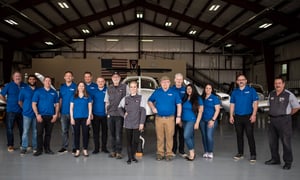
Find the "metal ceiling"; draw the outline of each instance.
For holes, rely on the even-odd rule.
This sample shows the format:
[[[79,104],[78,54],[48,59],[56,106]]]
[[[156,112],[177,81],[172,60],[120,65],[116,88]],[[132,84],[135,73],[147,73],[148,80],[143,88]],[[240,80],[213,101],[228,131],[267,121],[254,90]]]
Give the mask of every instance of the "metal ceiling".
[[[55,48],[66,46],[74,50],[72,43],[72,39],[95,37],[107,32],[138,22],[145,23],[208,45],[204,51],[211,47],[219,47],[229,42],[234,44],[235,51],[246,52],[260,52],[262,44],[273,47],[293,41],[300,38],[300,1],[296,0],[4,0],[0,0],[1,7],[0,14],[2,20],[0,22],[0,42],[28,51],[48,49],[50,47],[43,42],[48,41],[53,41]],[[273,23],[270,27],[263,29],[257,28],[264,23]],[[64,9],[59,6],[57,2],[65,2],[69,7]],[[212,5],[220,5],[218,11],[209,11]],[[141,20],[136,18],[136,12],[142,12],[144,16]],[[19,25],[9,25],[6,20],[13,19]],[[166,27],[164,23],[168,21],[172,22],[172,27]],[[196,34],[190,36],[189,31],[192,29],[197,30]],[[112,20],[115,26],[108,26],[106,22]],[[87,29],[91,32],[85,35],[81,29]]]

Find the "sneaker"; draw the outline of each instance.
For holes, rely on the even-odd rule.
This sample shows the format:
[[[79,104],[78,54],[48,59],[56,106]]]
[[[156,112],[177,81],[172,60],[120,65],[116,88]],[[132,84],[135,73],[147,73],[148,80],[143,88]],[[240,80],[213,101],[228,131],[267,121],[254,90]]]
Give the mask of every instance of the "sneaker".
[[[238,154],[240,153],[236,154],[233,158],[236,160],[239,160],[244,158],[243,155],[244,154]]]
[[[256,161],[256,156],[255,155],[251,155],[250,159],[250,163],[255,163]]]
[[[176,157],[176,154],[174,153],[170,155],[173,157]]]
[[[162,155],[158,154],[156,156],[156,160],[160,161],[163,160],[164,157]]]
[[[32,152],[33,152],[33,154],[37,152],[36,148],[35,150],[34,148]]]
[[[20,155],[25,155],[27,151],[26,149],[22,149],[20,153]]]
[[[180,156],[184,158],[186,158],[188,155],[185,153],[180,153]]]
[[[14,151],[14,147],[12,146],[8,146],[7,150],[9,151],[7,152],[13,152]]]
[[[116,153],[116,159],[122,159],[123,158],[122,154],[118,153]]]
[[[109,155],[109,157],[114,158],[116,157],[116,153],[115,152],[111,152]]]
[[[214,157],[212,152],[208,153],[207,154],[207,158],[212,159],[214,158],[212,157]]]
[[[63,148],[62,148],[57,152],[62,153],[68,152],[67,149]]]
[[[203,155],[203,158],[208,158],[208,153],[206,151]]]
[[[171,155],[167,155],[166,157],[166,161],[170,161],[173,160],[173,156]]]

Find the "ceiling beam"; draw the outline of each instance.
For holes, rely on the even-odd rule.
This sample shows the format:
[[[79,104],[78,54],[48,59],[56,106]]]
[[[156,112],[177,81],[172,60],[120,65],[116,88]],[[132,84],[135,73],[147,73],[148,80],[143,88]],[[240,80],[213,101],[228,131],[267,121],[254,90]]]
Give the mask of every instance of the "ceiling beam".
[[[20,0],[22,1],[18,1],[14,3],[10,4],[12,6],[20,11],[21,11],[25,9],[30,8],[32,7],[40,4],[46,2],[45,0]],[[11,15],[11,11],[4,6],[2,6],[1,9],[0,13],[0,17],[6,17]]]

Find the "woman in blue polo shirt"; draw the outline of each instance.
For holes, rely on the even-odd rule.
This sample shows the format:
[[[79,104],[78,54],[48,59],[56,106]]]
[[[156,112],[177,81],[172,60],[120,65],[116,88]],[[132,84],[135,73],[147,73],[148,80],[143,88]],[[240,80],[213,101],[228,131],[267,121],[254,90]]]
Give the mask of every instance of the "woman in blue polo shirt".
[[[186,87],[185,95],[183,99],[182,110],[182,116],[181,118],[183,123],[184,135],[185,142],[189,150],[189,156],[186,157],[187,160],[192,161],[195,159],[194,142],[194,129],[198,129],[199,128],[199,124],[202,116],[203,108],[203,103],[202,99],[197,92],[195,88],[192,84],[188,84]]]
[[[203,155],[204,158],[213,158],[213,149],[214,141],[213,137],[214,131],[217,126],[218,121],[217,120],[220,110],[220,101],[213,88],[211,84],[207,84],[205,87],[203,94],[202,92],[202,97],[204,105],[204,109],[201,121],[200,120],[200,125],[202,136],[202,141],[205,153]]]
[[[80,154],[79,145],[80,147],[80,125],[82,129],[83,143],[83,155],[87,157],[88,155],[88,150],[87,152],[88,146],[88,133],[89,126],[91,122],[92,104],[92,100],[90,96],[88,95],[86,91],[84,82],[79,82],[77,88],[76,93],[75,91],[74,97],[71,98],[70,107],[70,113],[71,123],[74,129],[75,143],[75,147],[76,151],[74,155],[74,157],[78,157]]]

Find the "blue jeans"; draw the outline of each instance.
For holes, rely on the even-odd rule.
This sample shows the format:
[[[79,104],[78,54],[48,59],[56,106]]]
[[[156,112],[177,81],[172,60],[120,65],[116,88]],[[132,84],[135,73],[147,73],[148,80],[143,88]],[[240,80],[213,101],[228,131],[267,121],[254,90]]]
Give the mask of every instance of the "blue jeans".
[[[14,146],[14,135],[13,130],[15,122],[17,123],[19,129],[20,143],[21,145],[22,143],[23,125],[23,117],[21,113],[9,112],[7,112],[6,117],[6,126],[7,142],[7,146]]]
[[[73,128],[70,123],[70,115],[68,114],[62,114],[60,119],[61,123],[61,129],[62,133],[61,131],[62,139],[62,147],[66,149],[68,148],[69,142],[69,130],[71,126],[72,130],[72,135],[73,133]],[[75,144],[73,139],[73,149],[75,149]]]
[[[194,126],[195,122],[193,121],[183,121],[184,137],[185,142],[189,150],[193,150],[194,148]]]
[[[123,121],[123,117],[119,116],[111,116],[107,119],[109,130],[110,128],[111,138],[112,152],[120,153],[121,155],[122,149],[122,139]]]
[[[218,124],[218,123],[217,119],[214,123],[214,126],[211,128],[208,127],[208,122],[204,121],[205,120],[201,120],[200,123],[200,127],[202,135],[202,139],[204,151],[207,152],[213,152],[214,141],[213,134],[214,136],[214,131]]]
[[[23,116],[23,127],[22,144],[22,149],[27,149],[29,140],[29,132],[31,127],[32,135],[32,144],[31,144],[34,150],[37,149],[37,133],[36,120],[35,116],[34,118],[26,117],[28,116]]]

